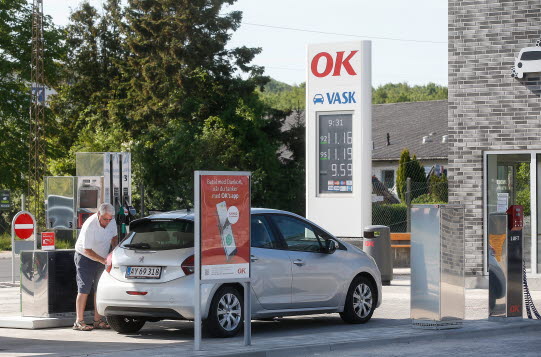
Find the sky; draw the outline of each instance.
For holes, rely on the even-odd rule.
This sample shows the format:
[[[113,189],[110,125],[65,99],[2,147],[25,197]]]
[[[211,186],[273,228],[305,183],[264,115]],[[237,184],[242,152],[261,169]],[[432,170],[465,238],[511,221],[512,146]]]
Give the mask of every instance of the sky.
[[[372,40],[372,76],[373,86],[379,86],[384,84],[405,82],[411,85],[423,85],[431,82],[447,86],[447,0],[275,0],[238,0],[234,5],[225,7],[223,12],[238,10],[243,12],[243,23],[237,32],[233,33],[229,47],[245,46],[262,48],[261,52],[252,63],[266,67],[266,74],[277,80],[290,84],[298,84],[304,82],[306,77],[306,48],[307,44],[364,40]],[[66,25],[71,10],[78,6],[79,0],[44,0],[44,13],[53,17],[53,21],[59,25]],[[97,7],[101,6],[102,0],[90,0],[89,2]]]

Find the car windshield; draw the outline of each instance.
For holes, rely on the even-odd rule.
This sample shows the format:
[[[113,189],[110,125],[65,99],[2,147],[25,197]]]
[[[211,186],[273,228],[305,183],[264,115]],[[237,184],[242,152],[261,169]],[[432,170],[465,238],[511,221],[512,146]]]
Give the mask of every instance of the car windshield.
[[[521,57],[521,60],[526,61],[541,60],[541,51],[527,51],[529,52],[524,52]]]
[[[135,222],[130,226],[130,230],[135,233],[131,239],[128,239],[121,244],[126,248],[137,248],[153,250],[165,250],[189,248],[194,247],[194,225],[193,221],[185,220],[172,220],[170,221],[149,221]]]

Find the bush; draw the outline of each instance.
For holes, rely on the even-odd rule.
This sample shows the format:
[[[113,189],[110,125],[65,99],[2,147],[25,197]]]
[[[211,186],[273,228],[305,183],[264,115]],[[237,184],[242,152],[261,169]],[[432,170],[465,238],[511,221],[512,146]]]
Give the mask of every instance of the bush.
[[[0,234],[0,251],[11,251],[11,236],[7,234]],[[59,240],[57,239],[55,243],[55,249],[74,249],[75,243],[73,240]],[[38,241],[38,249],[40,249],[40,245]]]
[[[382,225],[389,226],[391,232],[407,232],[407,208],[405,204],[372,204],[372,223],[375,225]]]
[[[11,236],[8,234],[0,234],[0,251],[11,251]]]
[[[439,177],[434,175],[431,176],[429,180],[429,190],[433,200],[438,202],[447,203],[448,201],[448,181],[447,176],[444,174]]]
[[[439,201],[433,197],[432,196],[431,194],[425,194],[415,198],[412,202],[412,204],[444,204],[448,202],[443,201]]]

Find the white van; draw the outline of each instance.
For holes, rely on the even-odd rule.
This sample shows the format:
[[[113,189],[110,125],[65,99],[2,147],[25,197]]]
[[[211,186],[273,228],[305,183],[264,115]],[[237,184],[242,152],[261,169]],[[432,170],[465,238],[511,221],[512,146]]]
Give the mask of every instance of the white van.
[[[528,73],[541,72],[541,47],[528,47],[522,49],[519,54],[515,61],[515,66],[516,76],[523,79],[524,73]]]

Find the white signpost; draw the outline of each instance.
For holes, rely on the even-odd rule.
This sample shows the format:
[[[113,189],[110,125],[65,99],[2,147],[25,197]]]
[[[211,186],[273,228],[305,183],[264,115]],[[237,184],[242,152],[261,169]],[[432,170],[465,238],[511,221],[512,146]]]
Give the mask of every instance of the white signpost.
[[[12,283],[15,283],[15,254],[18,254],[22,250],[30,248],[37,249],[37,226],[35,218],[30,212],[24,211],[19,211],[14,217],[12,221],[11,237],[12,255]],[[20,238],[17,241],[14,237]],[[29,244],[26,242],[33,242],[34,242]]]
[[[309,45],[307,61],[306,109],[306,215],[337,236],[348,237],[362,237],[363,227],[371,224],[372,185],[372,171],[371,160],[372,156],[371,73],[371,41],[366,41],[350,42]]]

